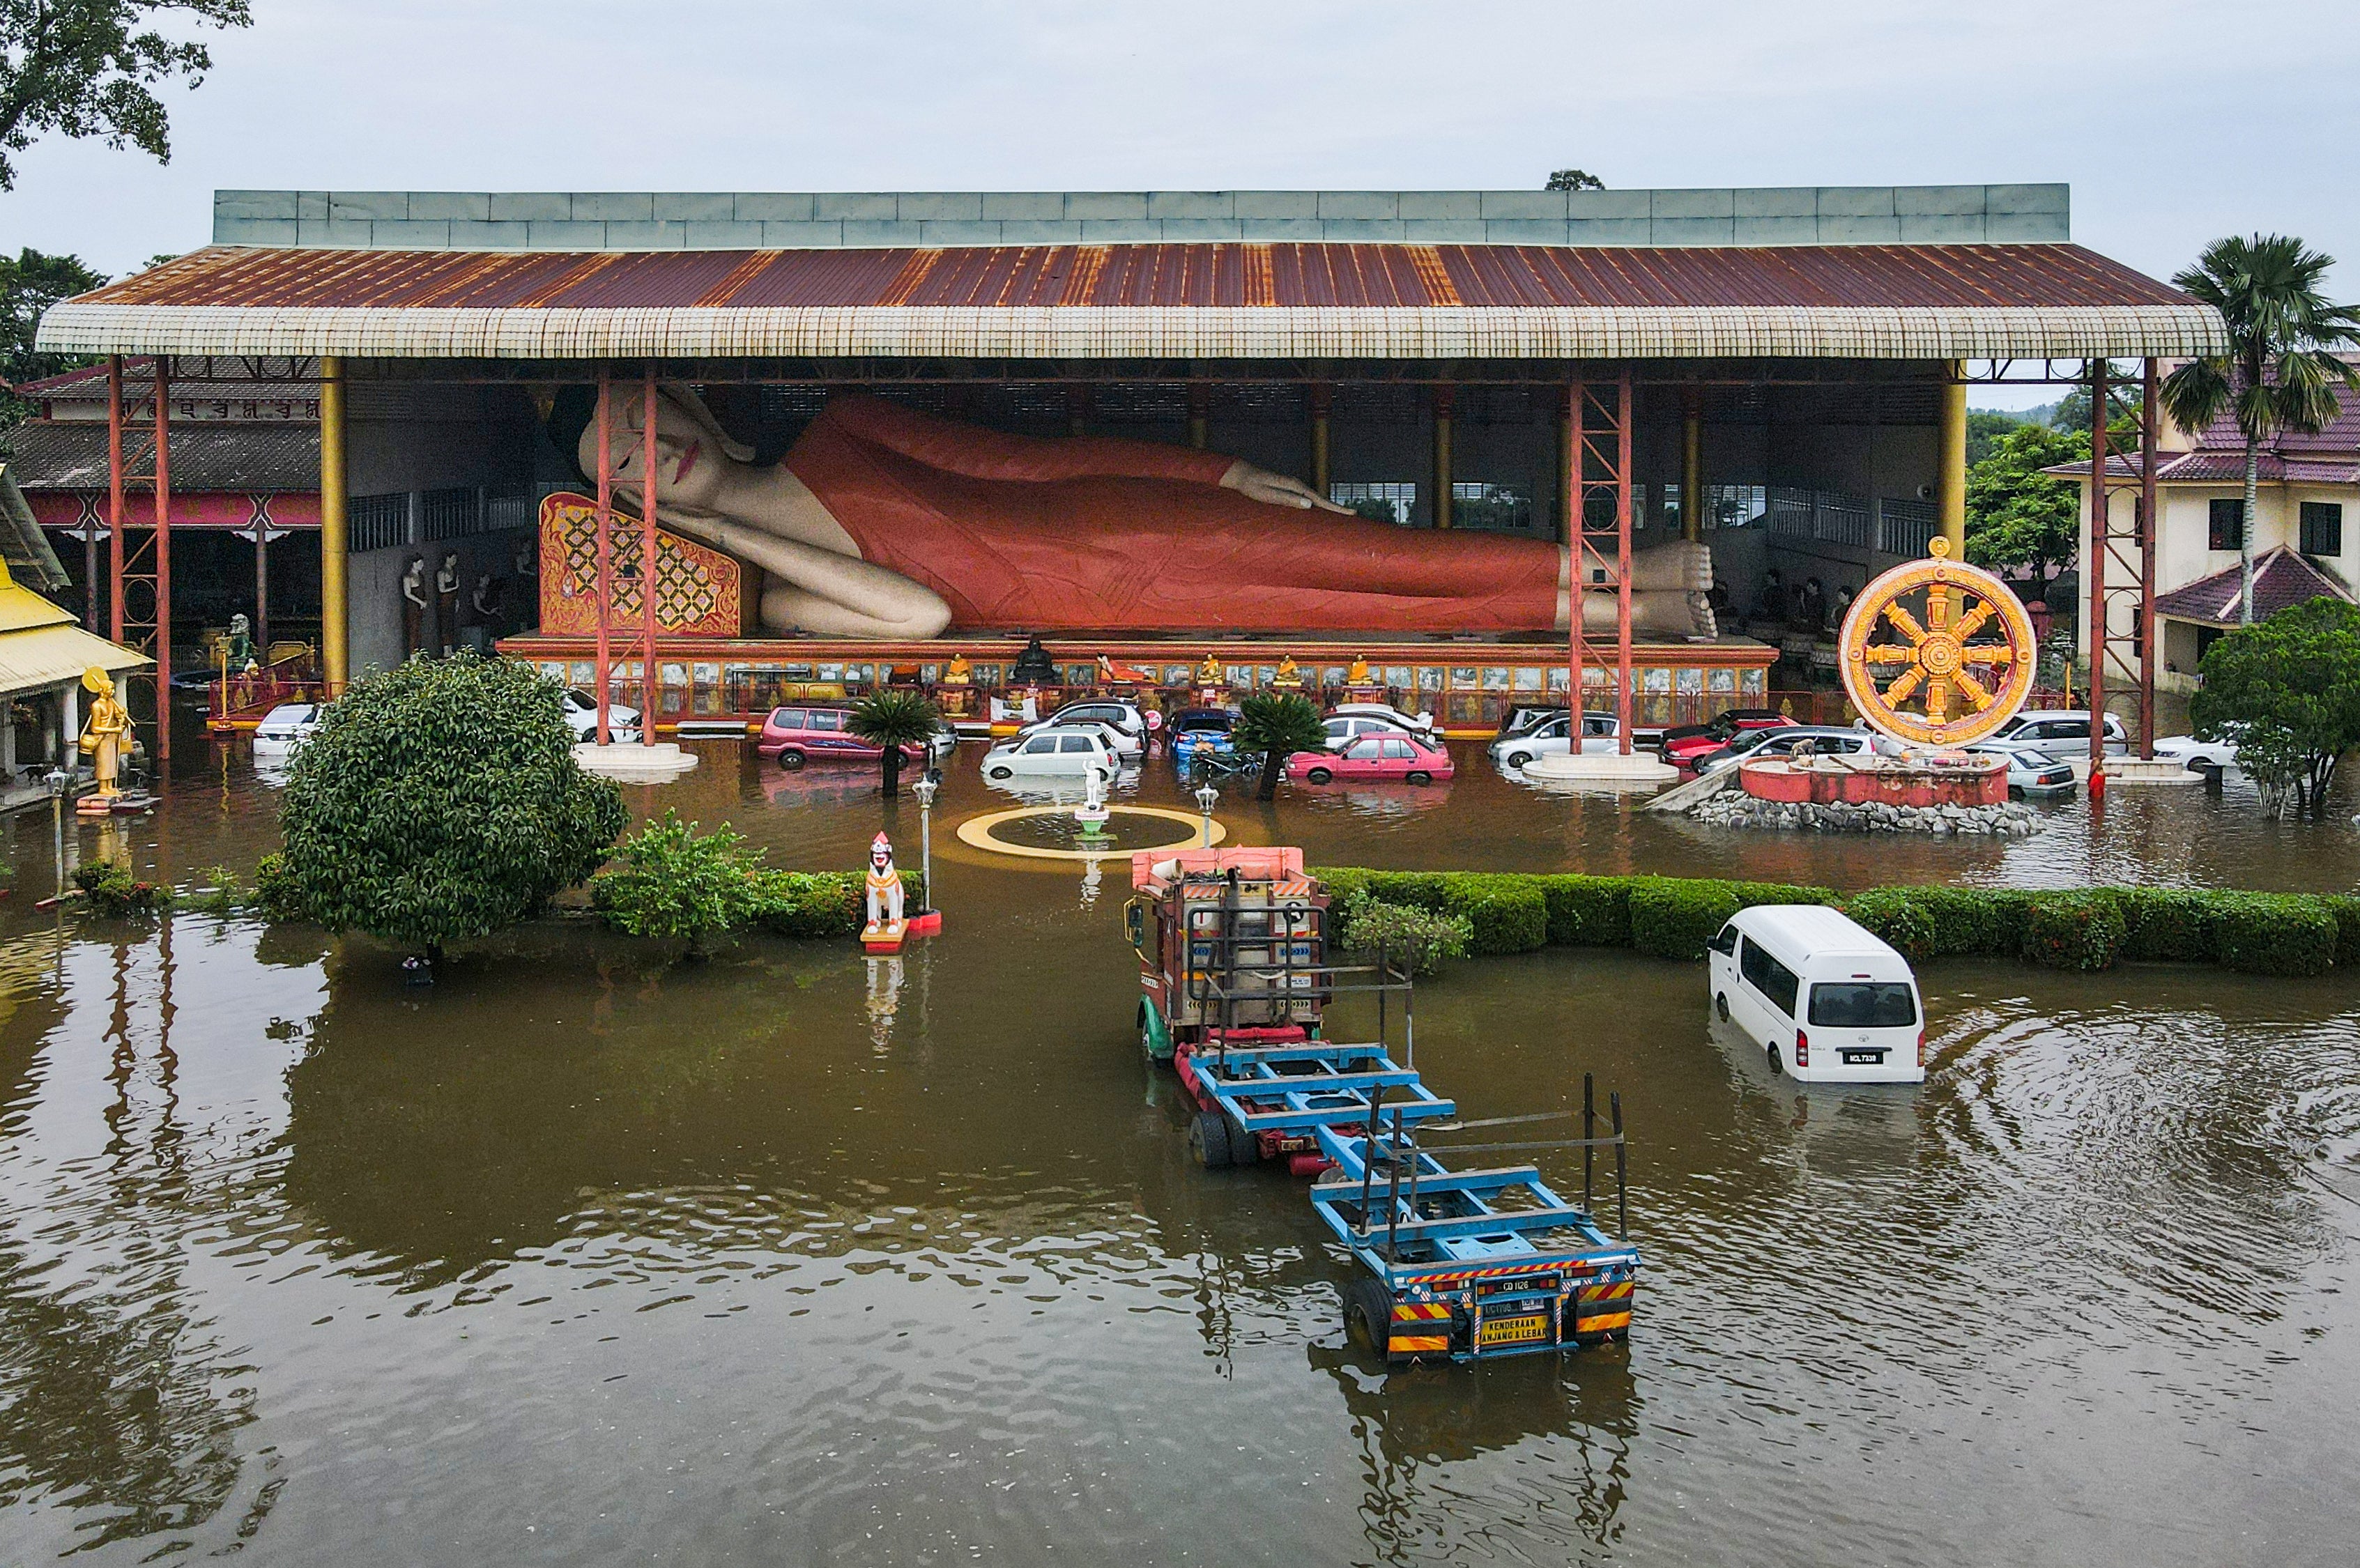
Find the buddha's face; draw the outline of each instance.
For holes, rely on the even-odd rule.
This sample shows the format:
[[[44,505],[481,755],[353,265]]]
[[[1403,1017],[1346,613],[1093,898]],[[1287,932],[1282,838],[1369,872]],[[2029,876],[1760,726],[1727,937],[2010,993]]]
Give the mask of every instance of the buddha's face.
[[[724,452],[698,419],[661,389],[657,397],[657,503],[715,511],[729,471],[743,466]],[[619,485],[641,483],[645,399],[637,390],[628,392],[619,386],[612,392],[613,423],[609,438],[614,474]],[[595,419],[584,429],[577,455],[583,472],[595,477],[597,462],[597,428]]]

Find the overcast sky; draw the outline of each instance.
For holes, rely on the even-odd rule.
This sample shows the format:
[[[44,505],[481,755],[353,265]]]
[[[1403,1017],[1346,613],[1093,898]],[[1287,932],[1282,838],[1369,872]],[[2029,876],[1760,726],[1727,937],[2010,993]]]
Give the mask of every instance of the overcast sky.
[[[72,252],[112,274],[207,241],[213,188],[731,191],[1539,187],[1551,169],[1579,165],[1617,187],[2070,181],[2076,240],[2162,277],[2215,234],[2257,229],[2292,232],[2336,256],[2360,256],[2353,163],[2360,153],[2360,7],[2351,0],[1983,0],[1970,6],[1874,0],[1462,1],[1197,0],[1196,5],[913,0],[254,0],[255,27],[213,41],[217,69],[200,91],[171,93],[173,161],[52,138],[20,154],[18,189],[0,197],[0,245]]]

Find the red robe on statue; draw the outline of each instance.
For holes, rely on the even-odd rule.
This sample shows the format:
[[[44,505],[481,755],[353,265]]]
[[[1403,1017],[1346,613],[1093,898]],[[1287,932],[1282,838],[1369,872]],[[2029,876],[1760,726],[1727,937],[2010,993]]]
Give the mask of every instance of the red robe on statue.
[[[789,452],[784,463],[853,537],[864,558],[927,585],[951,606],[953,627],[1049,630],[1395,631],[1432,633],[1548,631],[1556,625],[1560,549],[1548,541],[1477,533],[1404,530],[1387,524],[1259,503],[1219,485],[1233,459],[1191,449],[1112,438],[1033,439],[937,419],[869,397],[835,397]]]

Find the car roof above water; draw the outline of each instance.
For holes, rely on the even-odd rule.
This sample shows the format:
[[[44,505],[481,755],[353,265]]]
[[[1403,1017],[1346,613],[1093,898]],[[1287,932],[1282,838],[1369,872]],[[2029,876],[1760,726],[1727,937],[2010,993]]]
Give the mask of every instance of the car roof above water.
[[[1890,963],[1907,972],[1907,961],[1897,951],[1835,909],[1821,905],[1755,905],[1739,911],[1731,919],[1744,934],[1800,950],[1797,956],[1858,958]]]

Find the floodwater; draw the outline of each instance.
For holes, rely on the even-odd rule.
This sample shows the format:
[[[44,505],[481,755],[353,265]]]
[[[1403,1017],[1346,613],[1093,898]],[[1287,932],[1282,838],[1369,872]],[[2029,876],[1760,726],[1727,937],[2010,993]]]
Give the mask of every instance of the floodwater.
[[[2346,977],[2289,982],[2158,967],[2073,977],[2002,964],[1927,970],[1934,1071],[1923,1089],[1801,1092],[1708,1022],[1699,966],[1576,951],[1461,964],[1419,990],[1419,1067],[1474,1116],[1574,1106],[1584,1072],[1623,1094],[1633,1133],[1629,1224],[1647,1259],[1631,1344],[1574,1356],[1388,1371],[1347,1346],[1335,1287],[1346,1273],[1296,1183],[1271,1169],[1206,1173],[1186,1160],[1176,1086],[1138,1059],[1121,868],[990,860],[953,839],[957,820],[1011,803],[974,779],[971,747],[946,783],[933,837],[947,933],[895,961],[759,938],[697,966],[562,921],[508,937],[411,991],[382,947],[195,913],[130,926],[32,913],[51,872],[47,820],[5,822],[18,891],[0,909],[0,1561],[113,1563],[231,1553],[259,1563],[1638,1563],[2143,1564],[2164,1560],[2344,1563],[2355,1526],[2349,1413],[2360,1397],[2360,994]],[[1725,871],[1842,884],[1939,877],[2048,885],[2120,880],[2347,889],[2360,880],[2360,835],[2344,820],[2289,826],[2189,789],[2060,809],[2043,835],[2005,844],[1739,835],[1635,819],[1612,800],[1541,797],[1463,750],[1458,782],[1222,803],[1240,842],[1303,842],[1316,860],[1389,866]],[[785,866],[853,866],[880,823],[915,857],[915,805],[884,808],[861,775],[781,775],[716,746],[696,776],[634,798],[744,829]],[[249,866],[270,844],[270,786],[234,757],[183,772],[163,812],[118,831],[143,866]],[[1154,768],[1128,798],[1189,808]],[[1579,1187],[1578,1156],[1542,1154],[1560,1189]],[[82,854],[119,830],[68,825]]]

